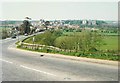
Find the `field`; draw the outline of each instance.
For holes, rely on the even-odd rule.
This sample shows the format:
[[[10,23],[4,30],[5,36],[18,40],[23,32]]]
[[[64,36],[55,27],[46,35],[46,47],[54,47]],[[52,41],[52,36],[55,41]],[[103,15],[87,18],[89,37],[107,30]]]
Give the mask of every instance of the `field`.
[[[104,50],[108,49],[109,50],[118,50],[118,36],[105,36],[103,40],[104,42],[104,46],[103,44],[100,48]]]

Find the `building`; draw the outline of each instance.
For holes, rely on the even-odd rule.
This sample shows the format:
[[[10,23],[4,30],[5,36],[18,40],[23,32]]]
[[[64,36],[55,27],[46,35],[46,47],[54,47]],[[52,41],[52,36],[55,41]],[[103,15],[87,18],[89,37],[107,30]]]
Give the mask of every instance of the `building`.
[[[83,20],[82,23],[84,25],[88,24],[87,23],[87,20]]]

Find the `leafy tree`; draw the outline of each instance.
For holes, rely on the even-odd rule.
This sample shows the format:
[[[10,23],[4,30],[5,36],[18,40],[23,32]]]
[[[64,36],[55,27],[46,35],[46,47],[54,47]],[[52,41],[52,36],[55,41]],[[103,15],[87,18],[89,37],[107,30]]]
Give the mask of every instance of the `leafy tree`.
[[[55,46],[56,46],[63,49],[66,49],[80,51],[89,51],[89,49],[93,48],[98,49],[98,48],[101,44],[102,40],[101,42],[102,39],[102,36],[98,34],[96,33],[98,32],[93,33],[89,32],[89,33],[75,34],[71,35],[73,36],[69,35],[65,36],[61,36],[58,38],[56,38],[55,43],[54,42]]]
[[[28,20],[24,20],[23,23],[24,33],[25,33],[29,34],[30,32],[30,28],[31,24]]]
[[[53,46],[54,44],[55,39],[63,34],[62,33],[62,32],[58,30],[56,31],[50,31],[48,30],[46,31],[42,34],[36,36],[35,43],[39,43],[40,44]]]
[[[48,29],[48,25],[50,25],[50,23],[51,22],[47,21],[45,23],[46,31]]]

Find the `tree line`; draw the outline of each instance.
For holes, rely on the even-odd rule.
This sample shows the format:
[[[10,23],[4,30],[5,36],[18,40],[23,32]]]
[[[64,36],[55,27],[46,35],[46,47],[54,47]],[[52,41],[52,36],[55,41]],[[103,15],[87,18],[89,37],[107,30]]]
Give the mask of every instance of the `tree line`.
[[[35,42],[36,44],[40,44],[45,45],[58,47],[65,50],[69,50],[82,51],[96,50],[97,51],[102,44],[102,35],[98,34],[100,33],[94,32],[83,32],[75,33],[71,35],[64,35],[62,31],[60,30],[55,30],[51,31],[47,30],[46,32],[45,30],[45,33],[35,36]],[[32,43],[32,38],[30,38],[25,41],[28,43]]]

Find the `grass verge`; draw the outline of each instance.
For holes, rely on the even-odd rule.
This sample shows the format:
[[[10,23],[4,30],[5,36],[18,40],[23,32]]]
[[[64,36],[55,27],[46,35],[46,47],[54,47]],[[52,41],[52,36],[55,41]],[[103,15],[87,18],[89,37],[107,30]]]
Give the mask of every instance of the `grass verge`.
[[[99,59],[107,60],[118,61],[119,60],[118,55],[113,55],[112,53],[106,52],[102,53],[104,52],[89,53],[90,52],[69,52],[61,51],[57,51],[49,49],[33,49],[23,48],[19,45],[18,44],[17,48],[26,50],[31,51],[38,52],[49,53],[58,54],[62,54],[67,56],[71,56],[82,57],[92,58]]]

